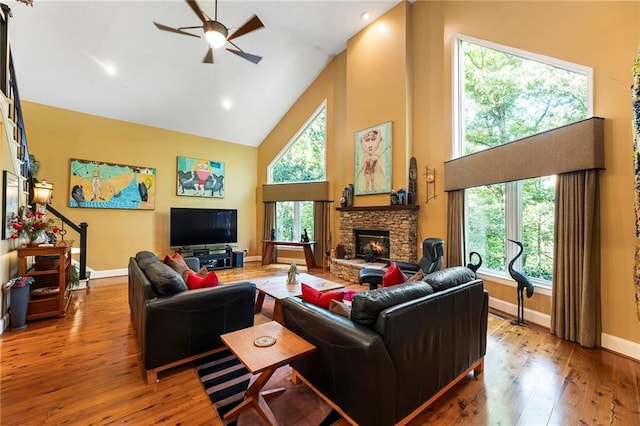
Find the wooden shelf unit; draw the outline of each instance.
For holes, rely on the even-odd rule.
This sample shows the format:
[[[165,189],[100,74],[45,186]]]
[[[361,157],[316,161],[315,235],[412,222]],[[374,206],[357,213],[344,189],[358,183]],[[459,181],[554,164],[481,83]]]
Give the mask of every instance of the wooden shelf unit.
[[[73,241],[62,241],[51,247],[24,246],[18,247],[19,276],[29,276],[34,277],[34,282],[31,286],[31,291],[46,287],[58,287],[59,292],[48,296],[37,296],[31,295],[27,312],[27,320],[32,320],[53,317],[64,317],[72,296],[71,289],[71,252]],[[37,257],[46,256],[46,260],[58,260],[52,264],[45,264],[42,259],[38,264]]]

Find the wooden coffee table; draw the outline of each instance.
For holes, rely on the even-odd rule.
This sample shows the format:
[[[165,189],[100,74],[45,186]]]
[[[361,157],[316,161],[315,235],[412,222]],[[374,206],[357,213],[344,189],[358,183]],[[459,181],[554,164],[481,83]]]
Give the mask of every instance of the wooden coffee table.
[[[271,425],[277,425],[278,422],[265,400],[285,392],[284,387],[263,391],[261,390],[278,368],[287,364],[292,360],[316,350],[315,346],[305,340],[276,322],[272,321],[233,332],[221,335],[221,339],[225,344],[247,368],[253,374],[261,373],[245,392],[244,401],[224,415],[224,420],[228,420],[236,417],[242,412],[250,408],[254,407],[265,421]],[[265,336],[275,338],[275,343],[269,346],[260,347],[256,345],[257,339]]]
[[[343,288],[344,285],[311,275],[302,272],[298,277],[297,284],[291,286],[287,285],[287,276],[285,275],[272,277],[256,282],[258,294],[256,301],[255,310],[256,314],[261,312],[265,296],[268,295],[275,299],[273,314],[272,319],[284,325],[281,300],[289,297],[302,296],[301,283],[306,284],[322,292]]]

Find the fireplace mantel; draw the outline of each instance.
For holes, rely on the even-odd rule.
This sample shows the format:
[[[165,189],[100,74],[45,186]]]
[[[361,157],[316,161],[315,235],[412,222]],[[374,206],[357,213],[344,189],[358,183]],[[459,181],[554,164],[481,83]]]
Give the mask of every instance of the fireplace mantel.
[[[344,212],[353,211],[385,211],[408,210],[419,210],[419,205],[404,205],[399,205],[374,206],[363,206],[341,207],[337,207],[336,210]]]

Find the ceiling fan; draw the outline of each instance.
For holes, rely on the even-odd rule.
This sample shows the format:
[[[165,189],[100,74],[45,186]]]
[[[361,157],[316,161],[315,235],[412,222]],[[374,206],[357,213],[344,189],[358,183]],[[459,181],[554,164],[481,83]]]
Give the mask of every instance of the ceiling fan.
[[[247,53],[235,44],[232,40],[253,31],[265,27],[259,18],[255,15],[249,20],[230,35],[227,27],[217,20],[217,0],[214,1],[215,9],[214,20],[210,19],[200,8],[195,0],[186,0],[189,5],[202,22],[202,25],[194,26],[173,28],[156,22],[153,24],[160,30],[181,34],[198,38],[202,36],[184,30],[201,28],[204,32],[204,36],[210,46],[203,60],[204,63],[214,63],[213,56],[213,49],[223,47],[227,42],[232,45],[235,49],[229,48],[225,49],[255,64],[259,63],[262,57]]]

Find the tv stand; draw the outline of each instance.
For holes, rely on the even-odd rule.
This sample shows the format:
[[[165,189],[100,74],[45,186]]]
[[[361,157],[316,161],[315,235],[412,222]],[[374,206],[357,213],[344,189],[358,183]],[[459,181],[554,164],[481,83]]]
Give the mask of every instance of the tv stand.
[[[198,258],[201,266],[205,267],[209,271],[213,270],[228,269],[235,267],[243,267],[243,252],[234,252],[230,245],[228,245],[223,247],[215,249],[201,248],[187,249],[189,248],[181,248],[183,258],[184,257],[189,256]]]

